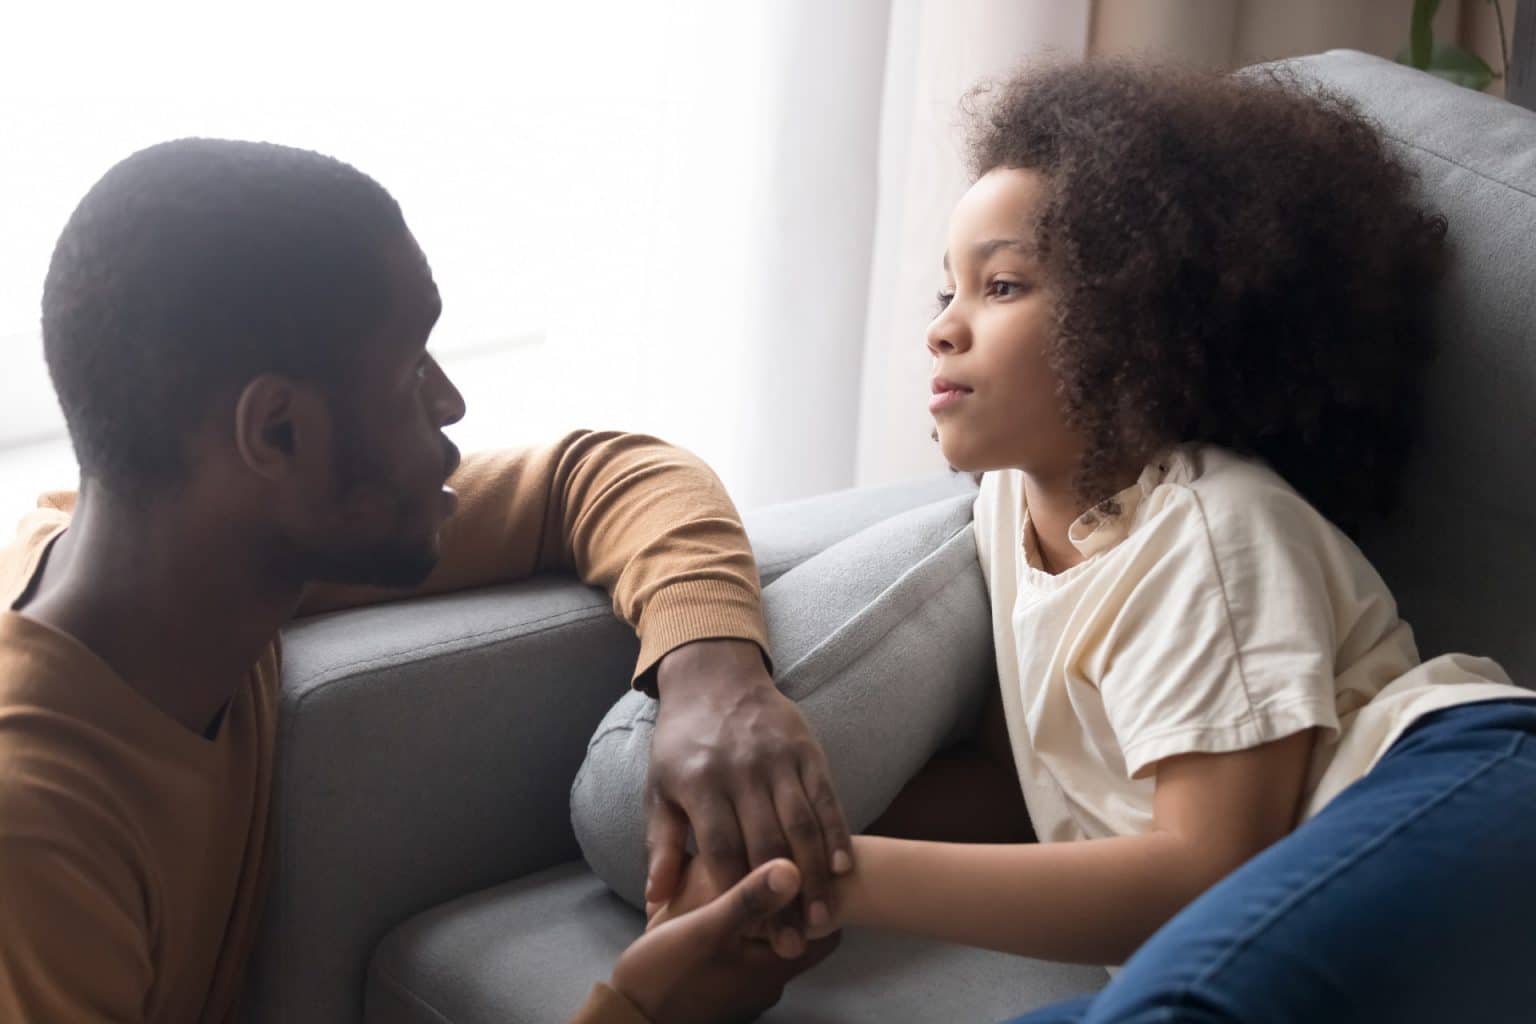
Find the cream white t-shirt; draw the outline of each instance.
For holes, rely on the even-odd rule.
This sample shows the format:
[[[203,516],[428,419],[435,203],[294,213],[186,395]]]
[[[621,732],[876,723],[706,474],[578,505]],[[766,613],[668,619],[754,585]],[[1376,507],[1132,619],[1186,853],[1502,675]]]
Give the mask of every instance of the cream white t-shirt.
[[[1409,626],[1400,620],[1390,591],[1356,546],[1268,467],[1217,447],[1174,448],[1117,497],[1121,511],[1114,517],[1086,515],[1073,524],[1069,537],[1085,561],[1055,576],[1043,570],[1025,505],[1022,474],[1015,470],[986,473],[975,505],[976,539],[991,598],[995,647],[1009,733],[1026,802],[1039,839],[1057,841],[1144,833],[1151,828],[1156,761],[1176,754],[1243,750],[1314,726],[1321,727],[1306,786],[1306,818],[1368,771],[1411,722],[1437,708],[1490,699],[1535,698],[1489,659],[1452,653],[1421,664]]]

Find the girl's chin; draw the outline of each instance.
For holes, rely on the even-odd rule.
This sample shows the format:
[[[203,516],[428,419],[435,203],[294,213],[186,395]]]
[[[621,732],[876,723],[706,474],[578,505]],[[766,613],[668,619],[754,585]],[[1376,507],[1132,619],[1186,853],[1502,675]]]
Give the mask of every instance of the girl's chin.
[[[966,443],[967,439],[955,436],[952,432],[936,431],[936,439],[939,444],[940,451],[952,470],[959,472],[976,473],[1005,468],[1008,463],[994,458],[988,458],[985,452],[973,444]]]

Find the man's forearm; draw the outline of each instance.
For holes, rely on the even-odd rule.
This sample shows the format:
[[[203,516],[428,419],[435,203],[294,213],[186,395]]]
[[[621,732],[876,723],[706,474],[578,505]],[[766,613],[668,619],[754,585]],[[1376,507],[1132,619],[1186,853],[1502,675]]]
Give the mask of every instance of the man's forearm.
[[[842,924],[885,928],[1037,958],[1096,964],[1118,964],[1186,904],[1219,878],[1219,871],[1190,852],[1183,840],[1165,832],[1137,836],[1054,844],[974,845],[908,841],[866,836],[855,837],[856,872],[839,882],[839,910]]]

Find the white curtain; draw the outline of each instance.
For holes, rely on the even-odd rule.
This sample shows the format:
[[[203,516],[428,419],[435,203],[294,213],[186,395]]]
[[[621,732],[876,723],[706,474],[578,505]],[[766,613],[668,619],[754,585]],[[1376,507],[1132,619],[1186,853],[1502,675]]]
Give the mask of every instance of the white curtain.
[[[553,261],[558,268],[598,267],[614,288],[592,293],[579,273],[553,282],[549,340],[581,385],[581,394],[549,393],[551,422],[575,401],[583,420],[651,431],[695,449],[716,467],[741,505],[750,506],[846,486],[852,483],[859,369],[874,222],[879,120],[889,7],[885,0],[756,0],[752,3],[696,4],[668,31],[669,73],[660,110],[634,112],[648,123],[631,152],[594,154],[595,162],[569,168],[586,205],[574,205]],[[632,185],[637,152],[650,181]]]
[[[879,195],[879,217],[865,336],[856,481],[868,485],[944,471],[945,463],[930,438],[932,422],[926,410],[930,358],[923,345],[924,329],[934,309],[949,210],[968,185],[963,156],[959,100],[978,80],[1003,76],[1033,55],[1049,54],[1062,59],[1081,58],[1088,49],[1091,7],[1089,0],[1020,3],[1013,0],[911,0],[895,3],[887,66]]]
[[[715,465],[744,506],[850,484],[873,213],[888,0],[782,0],[473,4],[397,5],[281,1],[255,6],[170,4],[34,6],[12,24],[12,51],[0,80],[0,360],[0,518],[11,519],[43,488],[72,485],[74,468],[41,358],[37,307],[50,248],[74,203],[109,165],[139,147],[185,134],[264,139],[330,152],[374,175],[397,196],[438,277],[447,307],[432,344],[467,395],[470,413],[452,432],[464,447],[533,443],[580,425],[652,431],[696,450]]]

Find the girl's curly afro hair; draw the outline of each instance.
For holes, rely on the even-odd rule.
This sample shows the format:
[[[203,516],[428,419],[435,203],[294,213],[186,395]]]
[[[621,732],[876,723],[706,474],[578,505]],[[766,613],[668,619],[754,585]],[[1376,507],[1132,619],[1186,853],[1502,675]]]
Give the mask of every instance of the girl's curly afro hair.
[[[1057,310],[1053,357],[1070,419],[1089,443],[1077,483],[1088,503],[1105,498],[1113,477],[1174,442],[1207,442],[1263,458],[1326,515],[1350,532],[1387,510],[1418,420],[1420,380],[1432,349],[1427,305],[1443,264],[1445,221],[1415,203],[1415,177],[1350,101],[1273,71],[1220,75],[1124,62],[1093,62],[1028,69],[1005,83],[972,93],[971,165],[977,177],[999,167],[1039,172],[1049,185],[1034,229]]]

